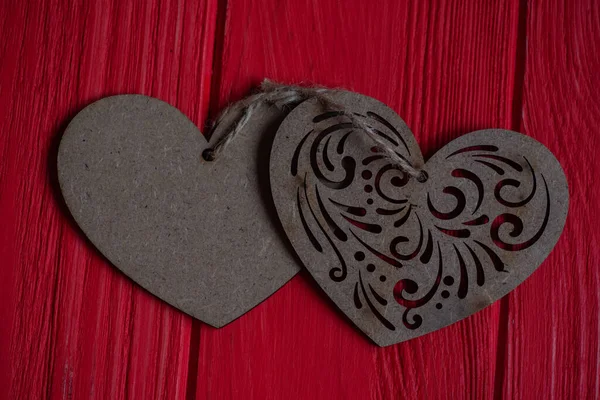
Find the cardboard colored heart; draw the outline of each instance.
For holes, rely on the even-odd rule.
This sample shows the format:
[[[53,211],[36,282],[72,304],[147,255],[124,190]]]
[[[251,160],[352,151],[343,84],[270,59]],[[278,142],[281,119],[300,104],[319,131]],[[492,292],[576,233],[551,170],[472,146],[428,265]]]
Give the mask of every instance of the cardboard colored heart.
[[[102,99],[85,108],[70,123],[61,141],[58,157],[58,171],[60,186],[68,207],[81,229],[108,260],[148,291],[181,310],[215,327],[221,327],[245,313],[272,294],[298,272],[299,267],[277,221],[270,194],[268,174],[268,154],[272,138],[281,119],[280,113],[266,107],[260,111],[261,118],[251,119],[246,128],[217,160],[208,163],[202,157],[203,150],[210,146],[195,125],[177,109],[157,99],[138,95],[121,95]],[[213,144],[223,132],[218,129],[210,140]]]
[[[339,112],[323,110],[322,102],[308,100],[292,111],[279,128],[271,152],[270,177],[273,197],[280,220],[298,255],[321,287],[342,311],[379,346],[390,345],[423,335],[451,324],[477,312],[510,292],[533,272],[549,254],[561,234],[568,209],[568,191],[566,179],[559,163],[549,150],[531,138],[515,132],[493,129],[469,133],[447,144],[425,164],[413,135],[401,118],[379,101],[354,93],[338,91],[328,94],[331,100],[366,120],[397,153],[428,174],[427,181],[419,182],[397,167]]]

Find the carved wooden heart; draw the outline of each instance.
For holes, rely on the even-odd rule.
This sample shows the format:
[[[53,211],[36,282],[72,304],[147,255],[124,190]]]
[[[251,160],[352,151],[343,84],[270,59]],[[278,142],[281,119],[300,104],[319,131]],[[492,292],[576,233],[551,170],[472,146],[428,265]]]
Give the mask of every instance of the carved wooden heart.
[[[261,118],[250,120],[245,131],[213,162],[204,161],[201,154],[209,145],[196,126],[175,108],[157,99],[134,94],[105,98],[85,108],[70,123],[61,141],[58,159],[59,182],[66,202],[77,223],[92,242],[112,263],[147,290],[181,310],[217,328],[240,316],[273,293],[300,270],[280,228],[273,210],[268,177],[268,149],[281,118],[279,112],[267,108],[261,109]],[[210,140],[213,144],[222,133],[218,130]]]
[[[441,328],[475,313],[507,294],[531,274],[549,254],[561,234],[568,209],[568,191],[566,179],[558,161],[548,149],[531,138],[515,132],[493,129],[474,132],[458,138],[441,149],[425,165],[416,141],[405,123],[390,109],[374,99],[354,93],[340,91],[330,94],[331,99],[365,120],[402,156],[427,173],[428,180],[420,183],[395,166],[338,112],[326,112],[317,100],[303,102],[281,124],[273,144],[270,170],[272,193],[280,220],[297,253],[318,283],[343,312],[371,339],[382,346],[398,343]]]

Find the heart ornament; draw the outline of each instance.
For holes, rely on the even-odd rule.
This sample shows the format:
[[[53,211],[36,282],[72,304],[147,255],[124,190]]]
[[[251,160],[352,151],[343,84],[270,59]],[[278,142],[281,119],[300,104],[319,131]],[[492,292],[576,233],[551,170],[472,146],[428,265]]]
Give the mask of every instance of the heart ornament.
[[[423,183],[414,179],[393,163],[338,111],[324,111],[322,103],[315,99],[304,102],[291,112],[279,128],[271,150],[270,171],[272,194],[281,223],[299,257],[321,287],[343,312],[378,345],[385,346],[408,340],[447,326],[479,311],[513,290],[541,264],[555,245],[563,229],[568,209],[568,189],[565,175],[553,154],[540,143],[522,134],[500,129],[482,130],[464,135],[450,142],[425,163],[415,138],[401,118],[381,102],[359,94],[335,90],[327,95],[330,100],[365,120],[397,154],[425,171],[427,178]]]
[[[68,208],[83,232],[108,260],[145,289],[179,309],[215,327],[223,326],[248,311],[273,293],[298,272],[299,268],[277,221],[270,196],[267,153],[282,116],[278,111],[266,107],[260,111],[262,118],[251,118],[245,131],[214,162],[204,161],[202,152],[213,145],[225,131],[217,129],[208,143],[196,126],[177,109],[157,99],[138,95],[122,95],[102,99],[86,107],[72,120],[61,140],[58,157],[58,171],[60,186]]]

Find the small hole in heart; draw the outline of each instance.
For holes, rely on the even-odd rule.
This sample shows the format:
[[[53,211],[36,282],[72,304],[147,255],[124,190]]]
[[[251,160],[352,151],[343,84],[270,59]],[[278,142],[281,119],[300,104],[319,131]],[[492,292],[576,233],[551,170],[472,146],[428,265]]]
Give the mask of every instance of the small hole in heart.
[[[428,179],[428,175],[426,171],[422,170],[419,175],[416,179],[419,182],[423,183],[427,181]]]
[[[448,286],[452,286],[454,283],[454,278],[451,276],[446,276],[443,280],[444,284]]]
[[[202,152],[202,156],[205,161],[214,161],[215,157],[215,153],[213,149],[211,148],[207,148]]]

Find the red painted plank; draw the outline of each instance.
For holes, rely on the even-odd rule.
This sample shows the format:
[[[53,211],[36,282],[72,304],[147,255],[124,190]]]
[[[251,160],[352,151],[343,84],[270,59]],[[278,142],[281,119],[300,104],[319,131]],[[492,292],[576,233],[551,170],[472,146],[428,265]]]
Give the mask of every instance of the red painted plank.
[[[2,2],[0,10],[0,133],[0,255],[5,275],[0,283],[2,329],[0,333],[1,369],[0,386],[9,398],[181,398],[186,394],[192,320],[144,292],[102,259],[71,221],[62,202],[56,180],[55,163],[58,140],[66,124],[75,113],[93,100],[115,93],[141,93],[156,96],[178,106],[195,122],[203,124],[208,108],[216,10],[215,2],[190,0],[129,2],[113,1],[46,1]],[[192,345],[194,364],[197,345]]]
[[[0,255],[3,273],[0,289],[0,386],[9,398],[182,398],[186,394],[200,398],[491,398],[600,398],[599,262],[598,229],[594,229],[598,192],[593,175],[599,166],[591,151],[597,147],[599,62],[600,16],[592,0],[535,2],[525,6],[442,0],[408,3],[322,0],[314,3],[239,0],[220,10],[217,43],[213,42],[217,1],[125,2],[114,0],[91,2],[0,2]],[[66,216],[53,171],[57,140],[68,119],[90,101],[109,94],[131,92],[155,95],[179,107],[201,126],[208,110],[213,46],[221,60],[214,82],[212,113],[266,76],[283,81],[305,81],[350,88],[381,99],[399,112],[415,132],[427,155],[461,133],[488,126],[519,129],[545,143],[560,159],[570,181],[571,209],[565,234],[547,262],[525,284],[504,300],[479,314],[439,332],[386,349],[377,348],[350,326],[304,272],[252,312],[220,330],[209,329],[168,307],[132,284],[98,255]]]
[[[570,200],[569,214],[563,236],[549,258],[531,278],[510,297],[508,340],[506,354],[504,394],[508,398],[573,399],[600,399],[600,259],[599,242],[600,190],[597,177],[600,166],[596,151],[600,145],[600,100],[598,96],[600,85],[600,11],[594,0],[572,1],[536,1],[528,5],[526,23],[527,45],[523,98],[522,131],[547,145],[560,160],[569,182]]]
[[[378,2],[321,0],[317,2],[295,2],[238,0],[229,2],[225,22],[221,68],[216,78],[219,86],[215,104],[221,106],[244,95],[248,89],[266,77],[285,82],[310,82],[352,89],[383,100],[403,116],[428,155],[459,134],[486,127],[511,128],[513,117],[512,105],[517,64],[519,8],[517,3],[507,5],[488,2],[427,1],[413,2],[388,1]],[[197,398],[311,398],[490,398],[503,382],[496,383],[497,358],[500,306],[496,304],[475,316],[446,329],[406,343],[382,349],[370,343],[340,315],[304,272],[265,302],[238,320],[220,330],[202,329],[200,341]]]

